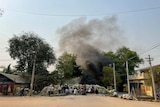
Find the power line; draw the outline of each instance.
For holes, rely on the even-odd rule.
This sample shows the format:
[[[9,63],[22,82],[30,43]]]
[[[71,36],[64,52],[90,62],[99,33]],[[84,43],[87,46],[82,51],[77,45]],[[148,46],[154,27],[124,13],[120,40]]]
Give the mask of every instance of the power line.
[[[160,7],[150,7],[152,8],[147,8],[139,9],[135,10],[123,11],[116,13],[117,14],[130,13],[136,12],[145,11],[151,10],[160,9]]]
[[[160,55],[160,54],[157,54],[153,56],[152,54],[152,57],[159,57]]]
[[[149,49],[144,52],[139,54],[140,55],[142,55],[156,48],[160,46],[160,42],[159,42],[155,44]],[[132,57],[127,60],[130,60],[136,58],[136,56]]]
[[[141,55],[142,55],[156,48],[160,46],[160,42],[159,42],[155,44],[151,47],[151,48],[142,53],[138,54]],[[126,60],[128,60],[128,61],[133,59],[137,57],[138,56],[134,56],[132,57]],[[123,63],[126,61],[117,61]]]
[[[64,16],[68,17],[83,16],[103,16],[108,15],[106,13],[100,14],[53,14],[39,13],[28,11],[16,10],[12,10],[4,8],[2,8],[1,10],[0,8],[1,12],[3,9],[3,11],[7,11],[19,13],[22,13],[34,15],[47,16],[58,16],[59,17]],[[116,15],[121,14],[132,13],[144,11],[153,10],[160,9],[160,5],[159,7],[153,7],[140,9],[132,10],[122,11],[111,13],[108,14],[115,14]]]
[[[157,43],[157,45],[155,45],[150,49],[146,51],[143,53],[142,54],[148,53],[147,52],[152,50],[160,46],[160,43]]]

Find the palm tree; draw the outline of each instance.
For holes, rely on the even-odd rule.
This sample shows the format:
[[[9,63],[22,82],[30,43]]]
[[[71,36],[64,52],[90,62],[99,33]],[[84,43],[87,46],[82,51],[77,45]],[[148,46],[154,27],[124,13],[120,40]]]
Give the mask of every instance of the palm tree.
[[[10,64],[6,67],[8,68],[4,67],[3,72],[4,73],[12,74],[14,72],[11,68],[11,64]]]

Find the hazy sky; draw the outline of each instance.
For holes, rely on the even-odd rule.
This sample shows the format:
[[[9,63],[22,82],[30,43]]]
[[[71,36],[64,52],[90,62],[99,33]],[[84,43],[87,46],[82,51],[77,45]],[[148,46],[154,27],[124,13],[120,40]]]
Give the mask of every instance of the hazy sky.
[[[150,54],[154,59],[153,64],[160,64],[160,46],[150,51],[146,51],[151,49],[155,44],[160,43],[160,0],[0,0],[0,9],[4,10],[3,14],[0,18],[0,66],[4,65],[6,66],[13,62],[9,55],[6,51],[6,47],[8,47],[8,40],[13,37],[13,34],[18,34],[23,31],[27,32],[32,31],[36,33],[41,37],[45,39],[50,45],[54,47],[56,53],[58,49],[59,36],[56,32],[58,29],[66,25],[72,21],[81,17],[85,17],[87,20],[96,19],[102,19],[106,17],[116,16],[118,25],[122,31],[123,39],[124,39],[122,44],[139,53],[141,58],[145,58]],[[149,63],[145,62],[146,66]],[[145,52],[145,54],[140,54]]]

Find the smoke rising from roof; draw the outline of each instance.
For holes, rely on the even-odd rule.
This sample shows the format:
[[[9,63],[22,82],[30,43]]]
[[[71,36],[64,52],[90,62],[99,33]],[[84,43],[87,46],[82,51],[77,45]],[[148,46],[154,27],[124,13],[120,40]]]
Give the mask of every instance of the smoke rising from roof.
[[[100,71],[102,67],[99,67],[110,63],[110,59],[103,56],[102,56],[101,52],[103,51],[107,52],[105,51],[113,50],[121,46],[121,40],[123,40],[123,37],[121,36],[122,32],[119,27],[117,23],[117,18],[113,16],[114,17],[109,17],[101,19],[96,19],[88,20],[85,18],[81,18],[74,20],[70,23],[65,26],[61,27],[63,28],[58,29],[58,34],[60,35],[60,39],[59,44],[61,53],[62,52],[66,52],[71,53],[77,55],[77,64],[83,67],[83,69],[86,69],[92,72],[88,72],[89,74],[94,75],[94,73],[98,74]]]

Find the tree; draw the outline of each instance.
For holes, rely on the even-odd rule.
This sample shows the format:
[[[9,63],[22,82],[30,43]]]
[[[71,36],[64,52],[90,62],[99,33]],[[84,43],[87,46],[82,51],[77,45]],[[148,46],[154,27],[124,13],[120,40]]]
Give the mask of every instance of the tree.
[[[69,54],[65,52],[62,56],[59,57],[56,65],[56,70],[58,71],[59,75],[62,80],[69,79],[74,78],[72,77],[77,77],[81,75],[81,70],[80,70],[78,65],[77,67],[76,60],[76,56],[71,54]]]
[[[139,66],[139,63],[140,65],[143,61],[143,59],[139,58],[138,54],[134,51],[133,51],[126,47],[121,47],[123,48],[119,48],[116,52],[115,55],[117,59],[117,62],[122,62],[123,63],[127,61],[128,59],[129,69],[129,73],[132,74],[134,73],[134,68]]]
[[[8,68],[4,67],[3,72],[3,73],[7,73],[10,74],[14,73],[14,70],[11,69],[11,64],[10,64],[6,67]]]
[[[130,74],[134,74],[134,68],[139,66],[139,64],[143,62],[143,59],[139,58],[138,54],[134,51],[133,51],[128,48],[123,46],[123,47],[118,49],[115,53],[113,52],[104,53],[104,55],[109,56],[110,56],[114,63],[115,63],[116,67],[116,72],[120,74],[122,82],[121,82],[119,87],[119,91],[123,91],[123,85],[127,83],[126,80],[127,80],[126,75],[126,67],[125,63],[128,59],[129,73]]]
[[[53,49],[44,41],[40,38],[39,38],[37,34],[30,32],[27,33],[23,33],[18,36],[14,35],[14,37],[9,40],[9,48],[8,50],[11,57],[12,58],[17,60],[17,64],[16,66],[17,70],[23,72],[27,72],[31,73],[33,66],[33,61],[35,58],[36,55],[36,66],[46,69],[47,67],[55,62],[55,57]],[[36,70],[38,74],[38,69],[36,69]]]
[[[101,80],[103,84],[105,87],[110,86],[114,86],[114,82],[113,69],[112,67],[104,66],[102,71],[103,73],[103,77],[102,75]],[[116,73],[116,83],[118,87],[121,81],[119,73]]]
[[[47,78],[48,73],[47,68],[50,65],[54,63],[56,59],[55,60],[55,55],[53,50],[51,46],[42,39],[36,34],[31,32],[26,32],[28,33],[23,33],[19,35],[14,35],[14,37],[9,40],[9,46],[8,51],[11,57],[12,58],[16,60],[17,60],[17,65],[15,67],[18,72],[26,72],[30,74],[31,75],[33,67],[33,63],[35,63],[36,67],[35,68],[35,74],[38,75],[36,74],[41,75],[39,74],[43,75],[43,78]]]
[[[158,90],[160,87],[160,66],[155,66],[157,67],[152,67],[153,74],[154,76],[154,80],[156,81],[154,81],[156,84]],[[147,85],[151,85],[152,87],[152,79],[151,74],[152,73],[148,72],[148,76],[149,78],[145,81]]]
[[[61,82],[60,80],[61,78],[57,70],[54,70],[54,71],[50,73],[47,77],[47,80],[49,84],[57,84]]]
[[[160,86],[160,66],[155,67],[157,68],[153,68],[153,72],[155,80],[155,84],[156,83],[158,87],[157,87],[159,90]]]
[[[113,69],[110,67],[105,66],[105,68],[104,66],[102,71],[103,73],[102,82],[106,88],[108,86],[113,86],[113,79],[114,81],[113,74]]]

